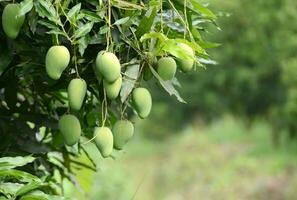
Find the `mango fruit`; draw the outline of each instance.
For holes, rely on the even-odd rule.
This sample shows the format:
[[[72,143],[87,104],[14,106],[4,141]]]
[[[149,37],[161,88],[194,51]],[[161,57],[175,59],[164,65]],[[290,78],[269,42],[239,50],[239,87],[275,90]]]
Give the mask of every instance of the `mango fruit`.
[[[96,136],[94,140],[95,143],[102,156],[103,157],[105,158],[110,156],[113,150],[113,135],[110,129],[111,128],[105,127],[96,127],[94,131],[94,136]]]
[[[19,16],[20,9],[20,5],[16,3],[17,4],[8,4],[4,9],[2,15],[2,26],[5,33],[9,38],[14,39],[17,37],[20,31],[25,19],[25,15]]]
[[[132,95],[132,101],[135,109],[139,117],[143,119],[147,117],[150,113],[152,106],[152,100],[150,92],[145,88],[137,88],[133,90]]]
[[[66,114],[62,116],[59,121],[59,129],[61,132],[63,136],[64,140],[66,144],[67,145],[71,146],[77,143],[78,142],[81,135],[81,128],[79,120],[73,115],[69,114]]]
[[[177,64],[179,68],[180,68],[182,72],[186,73],[192,70],[194,63],[194,59],[195,54],[193,50],[189,45],[182,43],[179,44],[179,45],[183,50],[184,51],[190,56],[194,58],[193,59],[187,59],[189,60],[181,59],[177,59]]]
[[[103,80],[103,84],[106,92],[107,97],[110,99],[116,99],[119,94],[119,93],[121,89],[122,81],[122,77],[120,76],[115,82],[111,83],[110,83],[105,80]]]
[[[71,80],[68,86],[68,93],[69,105],[71,109],[76,111],[80,110],[84,100],[87,90],[87,85],[84,79],[78,78]]]
[[[160,77],[164,80],[171,80],[175,76],[177,65],[176,67],[176,63],[174,59],[170,57],[163,57],[158,60],[157,67],[157,71]]]
[[[104,52],[99,52],[96,59],[96,71],[99,71],[103,77],[106,81],[111,83],[116,81],[120,76],[121,72],[121,66],[119,61],[115,54],[108,52],[102,51]]]
[[[115,149],[121,150],[124,146],[132,137],[134,133],[134,127],[132,123],[128,120],[118,120],[114,125],[112,129],[112,131],[114,139],[114,145]]]
[[[65,46],[52,46],[48,51],[46,55],[45,65],[46,67],[46,71],[50,78],[57,80],[59,79],[62,73],[66,68],[68,65],[70,61],[70,54],[68,50]]]

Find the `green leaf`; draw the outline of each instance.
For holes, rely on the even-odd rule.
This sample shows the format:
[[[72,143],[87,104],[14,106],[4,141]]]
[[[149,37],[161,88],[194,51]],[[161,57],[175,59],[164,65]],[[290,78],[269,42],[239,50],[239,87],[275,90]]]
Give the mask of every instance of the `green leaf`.
[[[120,95],[122,104],[124,102],[125,102],[128,97],[132,91],[135,85],[137,79],[139,75],[140,64],[135,64],[133,65],[128,65],[124,75],[125,75],[123,81],[121,90]]]
[[[33,7],[33,0],[23,0],[20,4],[20,10],[18,15],[21,16],[22,16],[31,11]]]
[[[0,180],[3,180],[16,179],[20,182],[28,182],[39,181],[41,180],[37,177],[26,172],[18,170],[13,169],[9,169],[7,170],[0,170]]]
[[[63,200],[66,198],[58,196],[54,195],[49,195],[44,193],[44,192],[38,190],[34,190],[36,191],[30,192],[30,193],[25,195],[20,198],[20,200]]]
[[[157,14],[157,7],[152,7],[147,11],[145,15],[141,20],[137,29],[136,33],[135,33],[138,38],[145,34],[145,33],[149,33],[151,30],[152,26],[154,23],[155,18]]]
[[[34,5],[37,12],[39,16],[43,18],[45,17],[56,24],[62,26],[62,24],[58,15],[54,7],[50,1],[40,0],[36,1],[34,1]]]
[[[153,67],[150,66],[150,68],[153,74],[158,80],[161,85],[171,97],[172,95],[176,97],[178,101],[182,103],[186,103],[186,101],[180,96],[178,92],[174,87],[172,81],[164,81],[153,68]]]
[[[29,183],[23,186],[16,192],[16,196],[20,196],[25,194],[36,189],[37,188],[41,186],[41,182],[37,182],[36,181]]]
[[[120,9],[122,9],[129,10],[127,9],[139,10],[143,9],[143,6],[138,5],[133,3],[122,0],[112,0],[111,2],[112,6],[116,7]]]
[[[89,33],[91,31],[94,24],[93,22],[88,22],[90,23],[85,24],[75,31],[73,37],[77,39],[78,38],[82,37]]]
[[[34,161],[35,159],[35,158],[31,156],[27,156],[23,157],[20,156],[16,157],[4,157],[0,158],[0,170],[13,169],[11,168],[19,167],[23,166]]]
[[[162,50],[178,58],[183,59],[190,60],[194,60],[194,57],[192,55],[180,48],[179,44],[177,41],[173,39],[168,39],[170,40],[166,40],[166,43],[165,41],[162,47]]]
[[[77,18],[77,20],[82,19],[83,19],[83,18],[95,23],[95,22],[99,22],[102,21],[102,20],[99,15],[93,12],[85,10],[81,10],[78,15]]]
[[[215,14],[206,7],[201,4],[196,0],[190,0],[191,4],[192,2],[193,8],[193,9],[198,11],[202,14],[210,18],[215,19],[216,19],[216,18]]]
[[[194,42],[190,42],[184,39],[180,39],[178,38],[173,40],[178,43],[183,43],[189,45],[192,49],[200,54],[206,54],[205,50],[198,44]]]
[[[150,32],[152,33],[147,33],[143,35],[140,39],[140,42],[142,42],[146,40],[154,38],[159,39],[161,43],[163,43],[168,39],[163,33],[155,32]]]
[[[83,56],[84,53],[86,48],[87,48],[87,47],[89,43],[89,37],[85,36],[86,37],[81,37],[78,41],[78,46],[80,55]]]
[[[50,29],[54,30],[58,30],[56,31],[60,30],[58,26],[54,24],[49,22],[50,21],[44,20],[39,20],[38,23],[39,24],[43,25]]]
[[[1,51],[0,56],[0,77],[1,75],[9,65],[11,62],[13,58],[12,54],[10,52],[7,48],[2,49],[2,47],[0,47],[0,53]]]
[[[6,182],[2,182],[0,185],[0,193],[1,193],[8,197],[10,196],[14,197],[16,196],[16,192],[22,187],[25,185],[23,184],[18,183]],[[11,199],[10,197],[9,199]]]
[[[67,14],[67,16],[71,19],[69,20],[73,20],[77,14],[78,14],[81,8],[81,3],[78,3],[78,4],[72,7]]]
[[[130,17],[126,17],[119,19],[114,22],[113,25],[119,25],[127,23],[130,19]]]

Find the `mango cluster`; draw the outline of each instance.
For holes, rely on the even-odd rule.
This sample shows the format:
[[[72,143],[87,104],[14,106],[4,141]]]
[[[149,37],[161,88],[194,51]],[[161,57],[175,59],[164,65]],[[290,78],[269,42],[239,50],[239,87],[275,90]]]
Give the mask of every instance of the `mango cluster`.
[[[128,142],[133,135],[134,131],[134,125],[128,120],[118,120],[111,129],[105,126],[94,128],[94,141],[102,156],[106,158],[110,156],[114,148],[118,150],[122,149],[124,145]],[[99,73],[102,78],[103,86],[107,96],[111,101],[117,98],[120,92],[122,84],[121,65],[116,55],[110,52],[103,51],[98,53],[96,60],[95,71],[97,75]],[[70,54],[68,50],[65,46],[52,46],[48,51],[46,55],[45,62],[46,71],[49,77],[54,80],[60,79],[64,70],[68,67],[70,60]],[[72,114],[64,114],[59,121],[59,129],[63,135],[65,144],[71,146],[79,142],[80,137],[82,133],[80,122],[76,116]],[[87,91],[87,85],[85,80],[79,77],[71,80],[67,88],[69,105],[70,110],[76,112],[80,110],[84,102]],[[148,90],[144,88],[136,88],[132,93],[132,98],[133,104],[137,113],[141,118],[145,118],[149,115],[152,105],[152,99]]]
[[[110,52],[102,51],[97,55],[96,62],[96,70],[98,74],[98,72],[102,75],[103,79],[103,83],[106,94],[109,99],[116,99],[119,95],[122,84],[121,67],[121,65],[116,55]]]

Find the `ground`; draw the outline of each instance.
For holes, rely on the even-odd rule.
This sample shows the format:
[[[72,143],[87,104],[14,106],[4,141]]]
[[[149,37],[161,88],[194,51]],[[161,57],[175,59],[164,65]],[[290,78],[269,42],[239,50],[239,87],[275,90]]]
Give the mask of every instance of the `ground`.
[[[162,141],[149,140],[137,135],[127,146],[124,151],[116,154],[116,160],[108,159],[100,160],[99,171],[95,174],[91,174],[91,179],[86,179],[88,172],[80,173],[79,180],[85,186],[83,179],[88,180],[87,191],[84,199],[97,200],[101,199],[116,200],[184,200],[207,199],[212,200],[221,199],[257,199],[284,200],[297,199],[296,187],[297,189],[297,141],[288,141],[285,137],[281,146],[275,148],[271,142],[271,129],[268,123],[258,119],[248,129],[241,120],[237,120],[233,117],[227,116],[205,127],[191,125],[179,134],[175,134]]]

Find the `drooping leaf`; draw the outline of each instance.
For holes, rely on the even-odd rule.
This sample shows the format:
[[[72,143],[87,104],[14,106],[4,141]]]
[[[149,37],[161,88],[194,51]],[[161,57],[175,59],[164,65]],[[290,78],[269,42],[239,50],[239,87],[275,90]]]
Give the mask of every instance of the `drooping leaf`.
[[[154,69],[150,66],[151,71],[153,74],[157,79],[161,85],[170,96],[172,95],[176,97],[178,101],[182,103],[186,103],[186,101],[181,97],[176,89],[175,89],[171,80],[167,81],[162,80],[162,79]]]
[[[139,76],[139,72],[140,66],[139,64],[133,64],[135,65],[131,65],[127,66],[127,70],[125,72],[121,90],[120,95],[122,103],[125,102],[129,95],[132,91],[134,87],[138,76]]]

